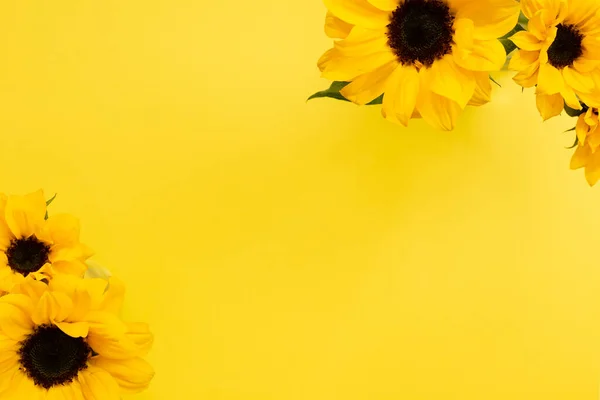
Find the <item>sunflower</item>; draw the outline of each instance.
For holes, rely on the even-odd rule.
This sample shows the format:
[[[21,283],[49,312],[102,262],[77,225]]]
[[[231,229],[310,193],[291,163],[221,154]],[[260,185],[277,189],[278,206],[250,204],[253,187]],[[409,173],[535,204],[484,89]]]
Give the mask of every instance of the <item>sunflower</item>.
[[[514,0],[324,0],[329,12],[326,18],[325,34],[335,39],[334,47],[323,54],[318,63],[323,77],[331,80],[351,82],[340,91],[345,98],[359,105],[366,104],[383,94],[382,114],[387,119],[407,126],[409,119],[420,116],[433,126],[445,130],[453,129],[459,114],[466,105],[482,105],[490,100],[491,88],[489,72],[501,69],[506,59],[505,49],[498,39],[517,25],[520,5]]]
[[[598,151],[600,144],[600,129],[597,129],[599,124],[598,108],[589,108],[579,116],[576,127],[577,140],[578,144],[572,157],[570,165],[571,169],[585,168],[585,176],[590,186],[595,185],[600,179],[600,151]]]
[[[580,100],[592,107],[600,107],[600,71],[598,67],[600,63],[600,3],[596,0],[521,0],[522,11],[529,20],[527,30],[516,33],[510,38],[520,50],[513,56],[509,64],[509,69],[519,71],[513,78],[516,83],[525,88],[536,86],[536,99],[537,107],[544,120],[560,114],[565,104],[574,109],[581,110]]]
[[[83,279],[58,273],[48,284],[30,277],[15,286],[13,292],[0,298],[0,398],[8,400],[34,399],[59,400],[119,400],[122,394],[139,392],[147,387],[154,374],[150,365],[142,359],[152,344],[152,336],[146,325],[141,323],[129,324],[121,321],[117,314],[122,301],[124,290],[122,284],[113,278],[108,281],[101,279]]]
[[[31,275],[39,279],[50,278],[57,272],[83,276],[87,268],[85,262],[92,254],[89,248],[79,242],[79,222],[75,217],[64,214],[53,215],[46,220],[46,202],[42,190],[23,196],[7,196],[0,193],[0,293],[10,291],[13,285],[22,281],[26,276]]]

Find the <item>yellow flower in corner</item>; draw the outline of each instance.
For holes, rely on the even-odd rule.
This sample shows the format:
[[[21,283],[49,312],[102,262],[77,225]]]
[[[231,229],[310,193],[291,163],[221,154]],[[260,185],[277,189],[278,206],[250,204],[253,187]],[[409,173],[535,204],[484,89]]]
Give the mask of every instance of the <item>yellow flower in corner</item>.
[[[30,274],[39,279],[50,278],[57,272],[83,276],[87,268],[85,262],[92,254],[89,248],[79,242],[79,223],[77,219],[69,215],[59,214],[52,216],[46,220],[46,202],[42,190],[23,196],[12,196],[0,195],[0,293],[9,292],[16,283],[22,282],[24,278]]]
[[[120,400],[122,394],[139,392],[147,387],[154,374],[152,367],[142,359],[152,345],[152,335],[145,324],[137,323],[131,324],[121,321],[117,315],[123,298],[124,289],[120,283],[112,278],[108,281],[101,279],[82,279],[58,273],[48,284],[28,278],[15,286],[15,291],[0,298],[0,398],[7,400],[38,399],[75,400]]]
[[[498,38],[509,32],[517,23],[520,5],[514,0],[323,0],[329,11],[326,20],[326,34],[335,39],[334,46],[321,57],[318,64],[324,78],[339,81],[352,82],[341,90],[342,95],[356,104],[366,104],[383,94],[382,113],[386,119],[406,125],[411,118],[420,116],[433,126],[445,130],[454,129],[459,113],[468,105],[482,105],[490,100],[491,88],[489,72],[501,69],[506,59],[506,53]]]
[[[527,88],[536,86],[536,99],[537,107],[544,120],[560,114],[565,104],[574,109],[581,110],[580,100],[592,107],[600,107],[600,68],[600,2],[596,0],[521,0],[522,11],[529,20],[527,30],[516,33],[510,38],[520,50],[516,52],[509,64],[509,69],[519,71],[513,79],[521,86]]]
[[[585,168],[585,176],[590,186],[595,185],[600,179],[600,151],[598,151],[600,144],[600,129],[597,129],[599,124],[598,108],[589,108],[586,112],[582,113],[578,118],[576,126],[576,132],[578,141],[578,145],[571,159],[571,169]]]

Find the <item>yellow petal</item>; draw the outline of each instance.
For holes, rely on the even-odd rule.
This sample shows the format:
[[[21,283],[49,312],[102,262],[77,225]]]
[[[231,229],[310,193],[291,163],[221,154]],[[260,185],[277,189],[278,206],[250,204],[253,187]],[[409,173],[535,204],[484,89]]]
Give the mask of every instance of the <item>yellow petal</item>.
[[[5,219],[8,226],[16,238],[31,236],[43,226],[46,209],[46,201],[42,190],[38,191],[24,196],[12,196],[8,197],[5,208]]]
[[[34,385],[34,382],[21,371],[17,370],[13,375],[9,387],[4,391],[3,391],[1,396],[2,400],[21,400],[25,399],[30,400],[45,400],[45,391]]]
[[[26,335],[30,334],[34,326],[33,322],[30,316],[33,309],[33,305],[27,296],[20,294],[9,294],[0,298],[0,328],[5,335],[11,339],[16,340],[22,340]]]
[[[431,74],[430,81],[430,87],[433,92],[456,102],[463,109],[472,97],[476,87],[475,79],[472,73],[462,68],[455,63],[452,56],[448,55],[441,59],[434,62],[429,70],[422,70],[422,73],[427,73]]]
[[[400,0],[368,0],[371,4],[381,10],[386,11],[393,11],[398,7]]]
[[[372,5],[366,0],[324,0],[325,5],[330,12],[339,18],[348,23],[370,29],[380,29],[385,27],[389,22],[389,12],[383,11]]]
[[[528,67],[522,70],[513,77],[513,79],[516,83],[525,88],[532,87],[536,85],[538,80],[539,66],[539,61],[536,61]]]
[[[389,51],[389,48],[387,44],[388,40],[385,30],[372,30],[363,28],[358,26],[353,28],[347,38],[335,42],[334,47],[339,53],[340,56],[349,57],[355,57],[364,56],[375,53]]]
[[[543,42],[530,32],[525,31],[521,31],[516,33],[509,38],[519,49],[530,51],[540,50],[542,48]]]
[[[398,64],[394,59],[394,61],[387,63],[371,72],[359,76],[341,90],[341,94],[347,99],[357,104],[362,105],[366,104],[380,96],[384,91],[386,82],[398,65]]]
[[[485,40],[495,39],[503,36],[511,30],[517,24],[519,13],[519,4],[513,0],[490,0],[484,1],[480,0],[467,2],[458,7],[456,18],[464,18],[471,19],[475,25],[474,36],[476,39]]]
[[[80,234],[80,227],[78,219],[68,214],[57,214],[50,217],[46,222],[38,235],[37,235],[39,239],[46,241],[52,244],[62,245],[66,246],[78,243]]]
[[[93,335],[113,340],[114,339],[123,337],[127,332],[127,325],[117,316],[111,313],[103,311],[91,311],[86,315],[86,319],[89,324],[90,336]]]
[[[122,281],[114,277],[109,277],[109,285],[107,290],[99,307],[100,310],[110,312],[116,314],[120,313],[124,299],[125,290],[125,286]]]
[[[576,133],[580,146],[582,146],[586,143],[586,139],[589,131],[590,131],[590,126],[586,123],[584,114],[583,114],[578,117],[578,119],[576,125]]]
[[[133,358],[122,360],[112,360],[101,356],[93,358],[90,363],[95,366],[110,373],[119,385],[124,393],[130,394],[137,393],[147,388],[154,375],[154,371],[150,364],[140,358]]]
[[[470,49],[461,47],[457,45],[453,50],[454,61],[460,66],[466,69],[474,71],[493,71],[500,70],[504,64],[506,59],[506,52],[500,41],[496,40],[481,41],[476,39]]]
[[[87,337],[89,330],[89,324],[86,322],[60,322],[55,324],[61,331],[70,336],[75,338],[80,337]]]
[[[143,356],[149,351],[152,346],[154,340],[154,336],[151,332],[147,323],[136,322],[132,323],[126,323],[127,329],[126,337],[130,341],[138,348],[138,355]],[[418,116],[413,115],[413,118],[417,118]]]
[[[566,104],[570,107],[574,109],[580,110],[582,108],[579,100],[574,92],[569,86],[565,85],[561,91],[560,93],[564,99]]]
[[[326,66],[321,75],[324,78],[336,81],[351,81],[358,76],[372,71],[396,59],[395,55],[390,51],[386,51],[359,57],[344,57],[340,56],[331,59]]]
[[[73,306],[71,298],[64,293],[56,292],[46,292],[41,297],[31,317],[34,322],[38,325],[48,324],[55,321],[63,321],[72,312]]]
[[[582,146],[577,146],[571,159],[570,166],[571,169],[578,169],[584,167],[588,163],[592,153],[590,148],[587,144]]]
[[[382,115],[387,119],[394,122],[398,122],[407,127],[408,122],[413,114],[415,108],[420,84],[419,75],[415,67],[409,66],[398,66],[386,83],[385,92],[382,107]]]
[[[481,106],[491,101],[491,97],[492,87],[490,78],[488,72],[478,72],[474,74],[476,81],[476,86],[475,91],[472,98],[467,105],[476,106]]]
[[[10,243],[14,236],[10,230],[4,219],[6,203],[7,201],[7,197],[4,193],[0,193],[0,251],[5,251],[10,245]]]
[[[591,155],[585,167],[585,176],[587,181],[590,186],[594,186],[600,179],[600,153],[596,153]]]
[[[352,29],[353,25],[347,23],[338,18],[330,12],[327,12],[325,26],[325,32],[327,36],[331,38],[342,39],[347,37]]]
[[[564,82],[563,77],[560,71],[556,68],[549,64],[541,64],[539,69],[538,80],[537,92],[540,94],[552,94],[559,93],[563,90],[564,86]]]
[[[542,41],[546,38],[548,27],[546,23],[548,12],[549,11],[544,9],[539,11],[528,21],[527,30],[539,40]]]
[[[332,58],[336,56],[336,50],[332,48],[328,50],[321,56],[317,62],[317,66],[320,71],[323,72]]]
[[[120,400],[120,392],[118,384],[112,376],[107,372],[95,367],[92,366],[80,372],[78,378],[81,388],[86,400]]]
[[[459,105],[455,102],[445,97],[436,94],[429,90],[430,83],[428,74],[424,74],[421,69],[420,80],[421,89],[420,89],[416,107],[423,119],[436,128],[448,131],[454,129],[456,122],[461,110]]]
[[[536,97],[536,104],[539,111],[544,121],[549,119],[560,114],[564,108],[564,102],[563,98],[560,94],[546,95],[538,94]]]
[[[519,50],[514,52],[508,66],[510,70],[514,70],[519,71],[523,70],[538,62],[539,65],[539,51],[531,51]]]
[[[565,83],[576,91],[584,93],[591,93],[594,86],[594,82],[592,78],[587,75],[581,74],[576,70],[570,67],[566,67],[562,69],[562,73]]]

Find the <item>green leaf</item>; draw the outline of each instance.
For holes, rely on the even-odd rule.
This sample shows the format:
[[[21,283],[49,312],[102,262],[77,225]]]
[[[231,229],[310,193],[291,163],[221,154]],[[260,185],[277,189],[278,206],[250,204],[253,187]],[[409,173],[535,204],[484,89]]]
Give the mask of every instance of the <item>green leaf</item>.
[[[512,30],[505,35],[499,39],[502,44],[504,47],[507,55],[513,51],[518,48],[517,47],[509,38],[517,32],[525,30],[525,29],[521,24],[517,24]]]
[[[503,45],[507,55],[516,49],[517,49],[517,47],[511,40],[507,39],[499,39],[502,45]]]
[[[319,98],[333,98],[339,100],[346,101],[350,101],[344,97],[340,92],[343,88],[349,84],[349,82],[334,81],[328,89],[318,92],[310,96],[307,101],[312,99]]]
[[[351,82],[334,81],[328,89],[318,92],[310,96],[307,101],[312,99],[319,98],[331,98],[344,101],[349,101],[339,92]],[[377,98],[366,104],[369,105],[373,105],[382,104],[383,98],[383,94]]]
[[[521,12],[518,19],[518,23],[521,27],[526,28],[528,24],[528,18]]]
[[[373,105],[382,104],[383,100],[383,95],[380,96],[372,101],[366,104],[369,105]]]
[[[564,108],[565,112],[571,117],[577,117],[583,113],[584,111],[585,113],[585,109],[583,108],[580,110],[578,110],[571,108],[566,104],[565,103]]]
[[[46,201],[46,206],[48,206],[53,202],[57,195],[57,193],[55,193],[53,197]],[[44,217],[46,221],[49,217],[47,209]]]

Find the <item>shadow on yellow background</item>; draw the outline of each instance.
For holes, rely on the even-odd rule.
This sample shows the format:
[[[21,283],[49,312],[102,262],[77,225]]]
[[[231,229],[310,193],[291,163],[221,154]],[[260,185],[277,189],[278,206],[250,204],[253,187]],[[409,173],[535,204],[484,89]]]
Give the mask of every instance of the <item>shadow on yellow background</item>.
[[[59,192],[52,212],[70,212],[82,218],[84,240],[98,252],[95,258],[128,282],[127,317],[151,322],[157,340],[150,359],[158,371],[151,389],[135,399],[286,400],[393,400],[597,399],[600,376],[600,266],[597,259],[600,191],[588,188],[581,171],[568,171],[572,134],[560,133],[575,124],[567,116],[542,124],[530,92],[523,93],[503,74],[493,104],[465,113],[455,133],[438,132],[415,120],[408,130],[383,121],[377,108],[360,108],[324,99],[305,103],[306,96],[328,85],[318,77],[315,61],[330,44],[321,30],[325,11],[320,2],[165,0],[127,1],[59,1],[6,0],[0,7],[0,144],[1,190],[18,194],[44,187],[48,194]]]

